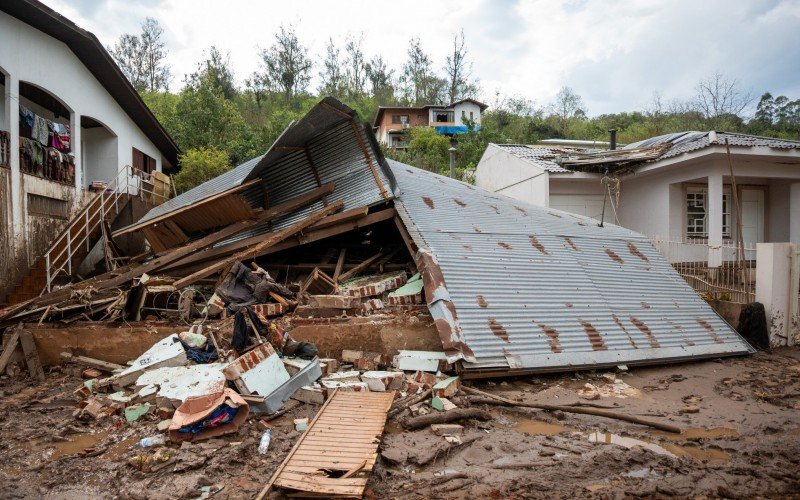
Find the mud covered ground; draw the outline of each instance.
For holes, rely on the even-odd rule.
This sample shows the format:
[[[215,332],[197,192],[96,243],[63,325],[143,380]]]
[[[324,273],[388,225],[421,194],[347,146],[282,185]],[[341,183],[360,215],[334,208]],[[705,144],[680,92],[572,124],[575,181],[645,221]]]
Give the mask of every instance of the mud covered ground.
[[[465,422],[460,446],[426,429],[407,433],[396,419],[389,421],[366,494],[370,498],[457,498],[686,497],[707,498],[800,497],[800,349],[783,349],[750,357],[630,370],[625,373],[585,373],[518,378],[506,381],[474,383],[475,387],[513,399],[550,404],[592,404],[679,425],[686,430],[678,436],[622,422],[590,416],[481,405],[493,414],[489,422]],[[276,420],[268,456],[256,453],[261,431],[253,417],[235,435],[203,442],[143,449],[135,445],[141,437],[157,434],[155,416],[128,425],[121,416],[111,416],[96,422],[81,422],[72,417],[76,406],[71,392],[81,383],[78,368],[52,368],[44,384],[34,385],[27,379],[0,379],[0,498],[196,498],[209,489],[217,499],[254,497],[300,436],[292,427],[292,418],[313,417],[319,407],[307,404]],[[462,407],[471,404],[466,397],[455,397]]]

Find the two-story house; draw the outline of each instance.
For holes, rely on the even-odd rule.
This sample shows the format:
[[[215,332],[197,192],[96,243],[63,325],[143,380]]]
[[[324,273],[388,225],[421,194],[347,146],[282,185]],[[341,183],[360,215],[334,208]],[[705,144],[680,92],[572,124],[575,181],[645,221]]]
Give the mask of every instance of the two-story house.
[[[130,166],[143,177],[154,172],[168,172],[177,167],[179,149],[154,116],[101,43],[95,36],[36,0],[5,0],[0,5],[0,153],[0,267],[9,270],[0,277],[0,304],[7,292],[19,281],[20,273],[26,271],[54,241],[70,219],[83,209],[92,196],[91,187],[101,191],[108,181],[115,178],[121,167]]]
[[[489,106],[474,99],[467,98],[454,102],[448,106],[440,105],[427,105],[419,107],[380,107],[374,122],[374,130],[379,141],[386,146],[396,148],[404,148],[406,144],[405,130],[411,127],[433,127],[437,133],[450,136],[468,132],[468,123],[480,128],[481,114]]]

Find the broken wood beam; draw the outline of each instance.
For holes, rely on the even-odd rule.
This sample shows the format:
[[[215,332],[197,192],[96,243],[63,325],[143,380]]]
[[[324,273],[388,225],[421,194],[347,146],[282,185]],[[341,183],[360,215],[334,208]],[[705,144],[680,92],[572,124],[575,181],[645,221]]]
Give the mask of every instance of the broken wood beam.
[[[3,351],[0,355],[0,373],[4,372],[6,367],[10,360],[16,348],[19,343],[20,333],[18,328],[12,328],[11,334],[7,337],[8,341],[4,345]]]
[[[61,358],[66,362],[71,362],[84,365],[108,373],[125,370],[126,366],[121,365],[93,358],[83,356],[73,355],[67,352],[61,352]]]
[[[26,364],[28,368],[30,375],[40,381],[40,382],[45,380],[45,376],[35,344],[33,337],[30,331],[23,329],[19,333],[19,338],[22,348]]]
[[[462,385],[461,390],[470,394],[486,397],[497,401],[506,405],[531,408],[549,411],[561,411],[567,413],[573,413],[590,415],[625,421],[654,428],[668,432],[680,434],[682,429],[676,426],[653,421],[634,416],[611,411],[592,408],[542,404],[538,403],[526,403],[518,402],[470,387]]]
[[[406,429],[411,430],[420,429],[435,424],[446,423],[460,420],[473,419],[487,421],[492,419],[491,414],[484,410],[476,408],[458,408],[447,411],[433,413],[407,419],[403,424]]]
[[[334,271],[332,278],[334,282],[338,282],[338,278],[342,271],[345,260],[347,247],[343,247],[340,251]]]
[[[361,207],[353,209],[347,210],[331,216],[324,219],[311,226],[310,229],[315,231],[321,229],[333,226],[341,223],[360,219],[367,216],[368,212],[368,207]]]
[[[338,282],[343,282],[356,275],[360,272],[366,269],[375,262],[377,261],[384,255],[383,252],[378,252],[378,253],[370,257],[364,261],[357,265],[351,269],[341,274],[338,278]]]
[[[265,235],[261,242],[251,248],[235,254],[211,265],[177,281],[172,285],[177,289],[182,288],[202,278],[206,277],[219,271],[239,260],[243,260],[259,256],[261,251],[294,235],[330,214],[340,210],[343,206],[343,201],[339,200],[322,209],[313,213],[302,220],[286,228],[276,232]]]

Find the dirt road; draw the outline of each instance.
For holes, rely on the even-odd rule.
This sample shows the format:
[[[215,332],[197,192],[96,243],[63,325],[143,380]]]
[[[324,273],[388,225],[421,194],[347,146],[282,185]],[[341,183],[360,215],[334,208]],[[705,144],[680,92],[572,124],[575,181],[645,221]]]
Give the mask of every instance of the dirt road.
[[[366,496],[377,498],[405,498],[518,497],[547,498],[657,496],[750,498],[755,497],[800,497],[800,349],[782,349],[749,357],[648,368],[633,368],[626,373],[585,373],[528,377],[503,381],[475,383],[475,387],[512,399],[540,403],[597,405],[680,425],[686,430],[680,436],[651,430],[645,427],[595,417],[491,406],[492,421],[465,423],[460,446],[426,429],[407,433],[397,421],[389,421],[381,446],[381,456],[370,481]],[[196,498],[209,489],[218,498],[254,497],[300,435],[292,428],[292,418],[313,416],[319,407],[305,404],[277,420],[268,456],[256,453],[260,432],[253,418],[236,435],[195,444],[143,449],[135,446],[139,439],[156,433],[156,419],[127,424],[119,415],[96,422],[80,422],[73,417],[75,406],[71,393],[81,382],[74,367],[51,370],[44,385],[31,385],[30,380],[0,380],[0,498]],[[456,397],[461,405],[470,404],[466,397]]]

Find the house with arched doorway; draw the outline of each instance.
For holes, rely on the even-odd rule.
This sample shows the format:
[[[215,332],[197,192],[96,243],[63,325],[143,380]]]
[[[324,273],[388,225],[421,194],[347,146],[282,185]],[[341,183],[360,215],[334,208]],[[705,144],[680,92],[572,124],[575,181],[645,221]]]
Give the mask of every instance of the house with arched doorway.
[[[0,275],[0,302],[18,283],[22,275],[39,260],[67,225],[99,191],[104,191],[124,166],[146,178],[155,172],[170,173],[177,167],[179,148],[163,128],[96,37],[36,0],[10,0],[0,4],[0,154],[0,266],[10,271]],[[79,255],[68,252],[74,261]]]

